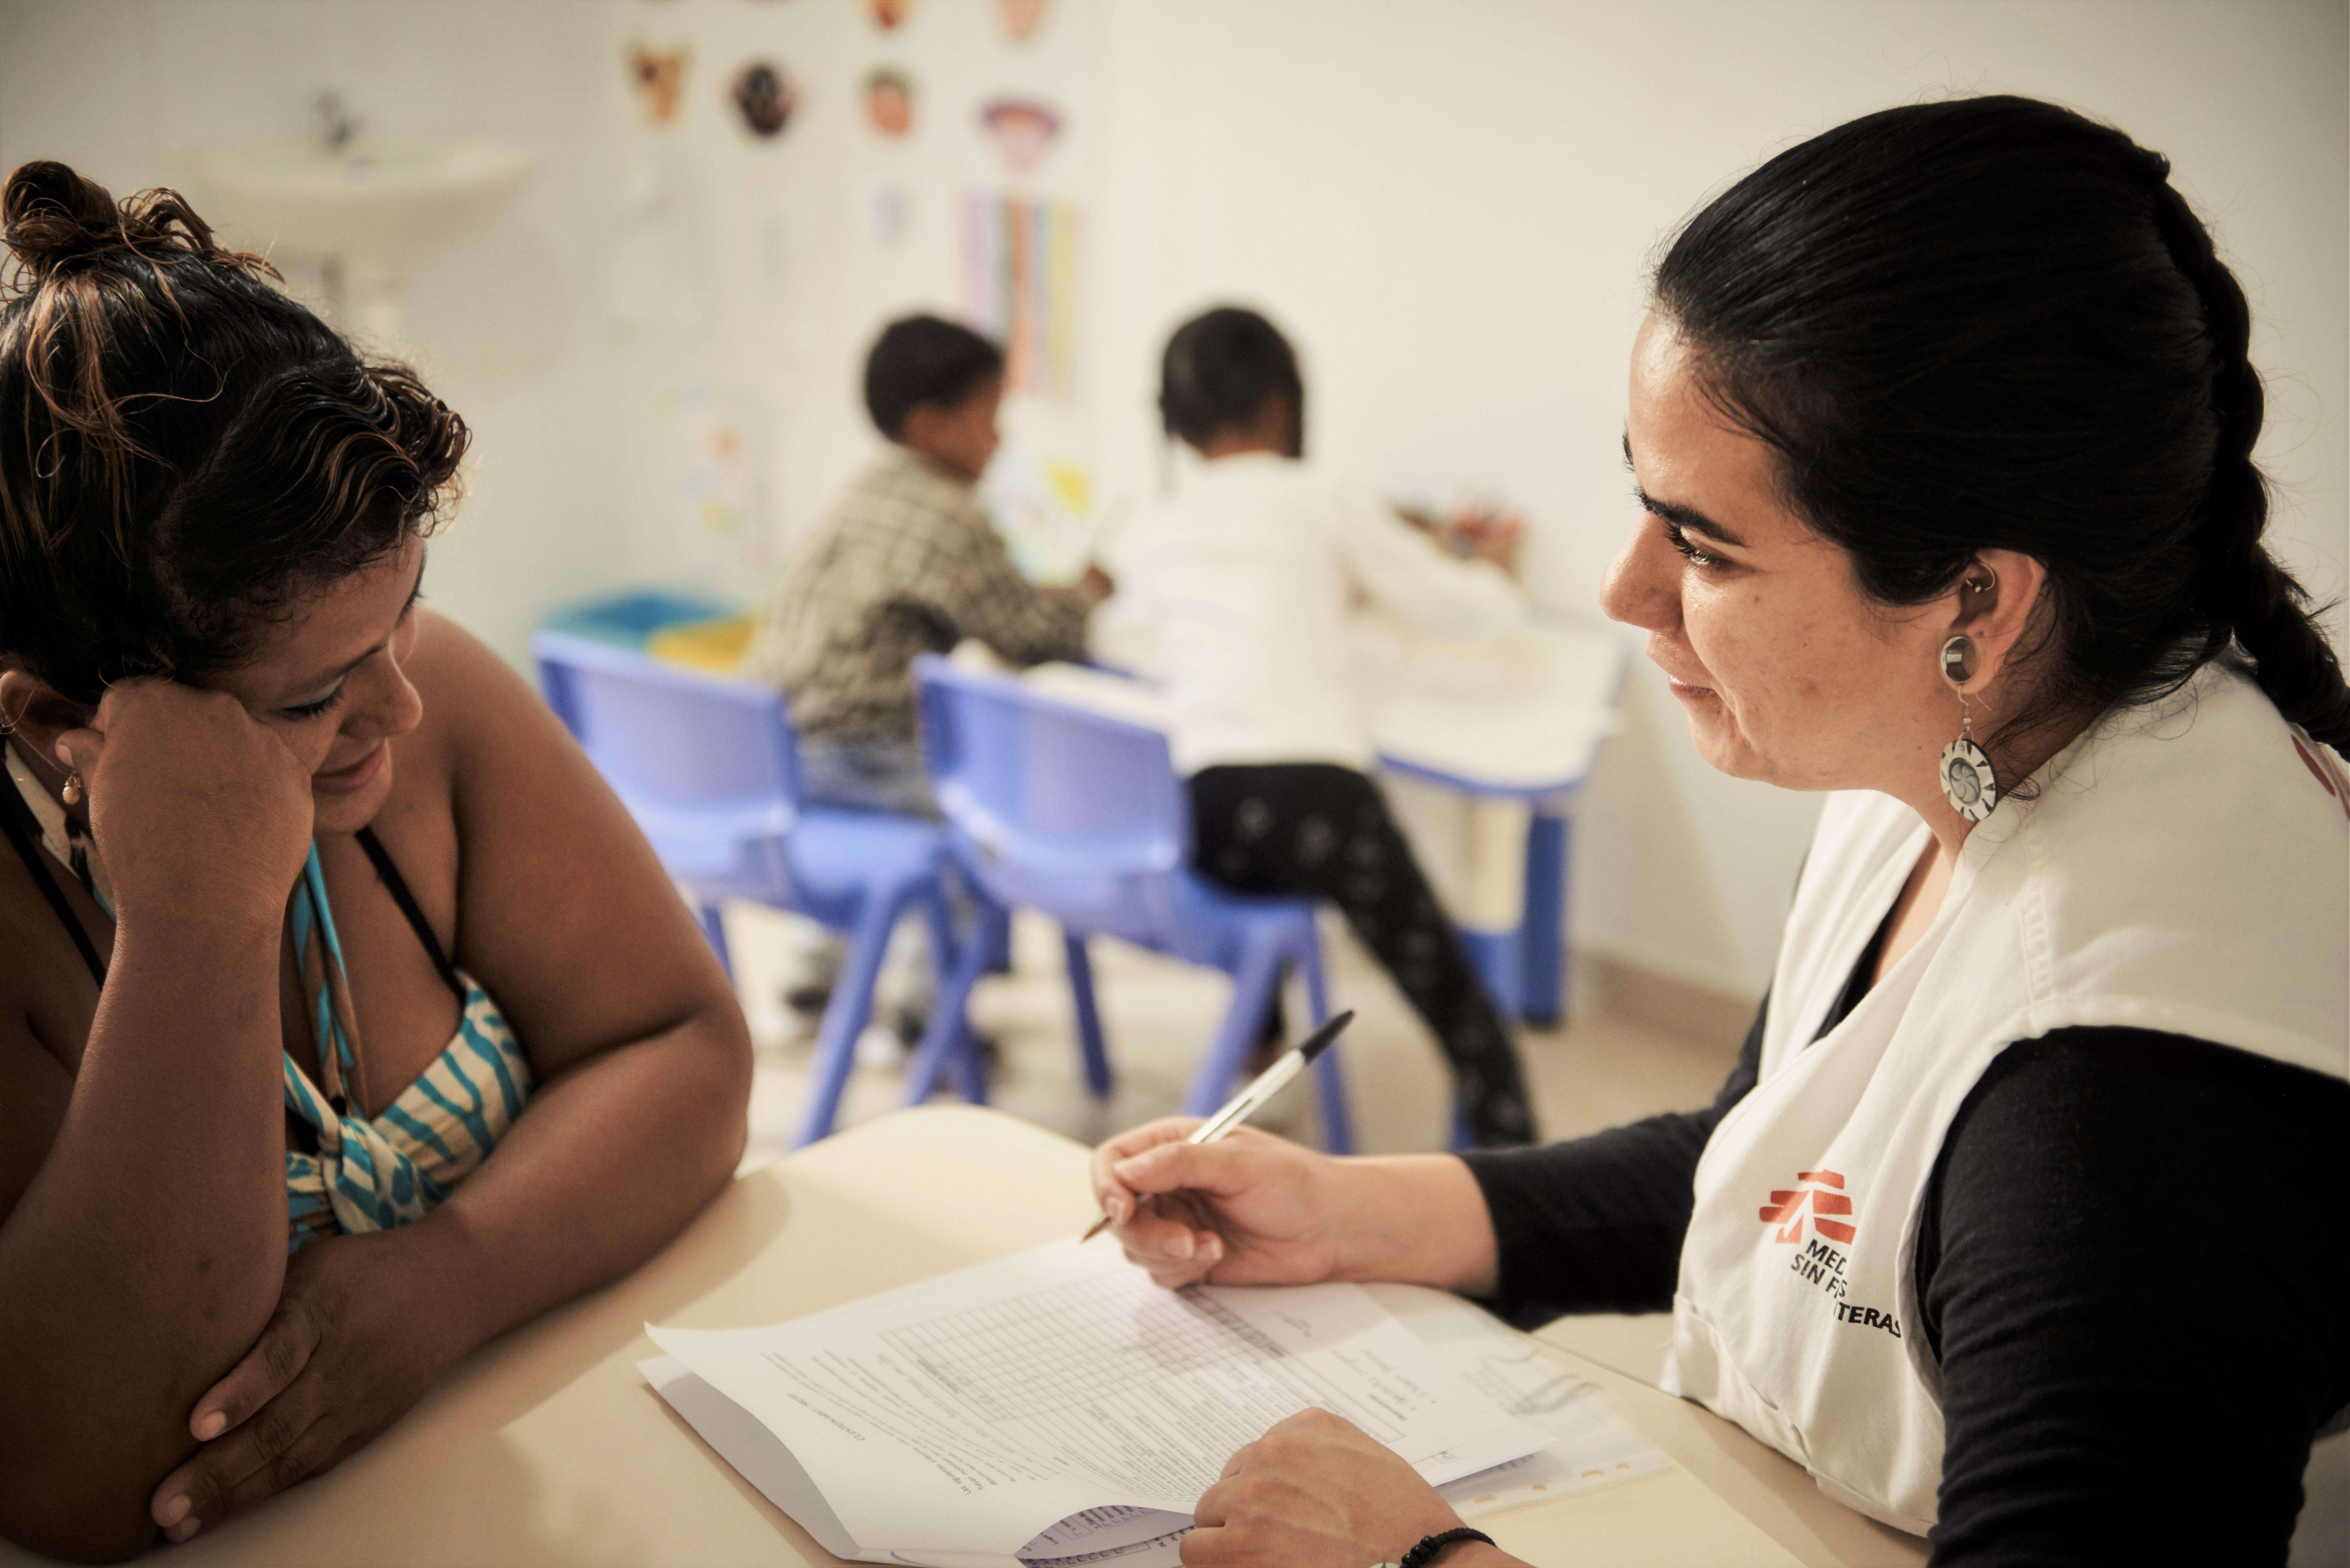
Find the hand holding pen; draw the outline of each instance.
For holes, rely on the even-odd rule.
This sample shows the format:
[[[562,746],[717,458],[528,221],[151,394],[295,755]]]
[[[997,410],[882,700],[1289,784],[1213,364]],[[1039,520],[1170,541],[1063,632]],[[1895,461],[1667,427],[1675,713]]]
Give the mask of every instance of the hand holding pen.
[[[1180,1286],[1211,1275],[1218,1283],[1301,1283],[1327,1278],[1338,1257],[1328,1188],[1336,1160],[1240,1123],[1297,1075],[1353,1016],[1344,1013],[1273,1064],[1211,1119],[1168,1118],[1119,1136],[1096,1149],[1091,1177],[1105,1219],[1088,1236],[1111,1224],[1128,1256],[1163,1285]]]

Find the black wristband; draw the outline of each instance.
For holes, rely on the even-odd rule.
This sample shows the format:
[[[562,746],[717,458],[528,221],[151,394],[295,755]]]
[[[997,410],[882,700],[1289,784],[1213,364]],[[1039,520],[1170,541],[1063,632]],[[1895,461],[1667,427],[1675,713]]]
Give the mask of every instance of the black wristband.
[[[1426,1537],[1410,1549],[1400,1560],[1399,1568],[1430,1568],[1451,1545],[1469,1541],[1495,1544],[1490,1536],[1471,1528],[1461,1527]]]

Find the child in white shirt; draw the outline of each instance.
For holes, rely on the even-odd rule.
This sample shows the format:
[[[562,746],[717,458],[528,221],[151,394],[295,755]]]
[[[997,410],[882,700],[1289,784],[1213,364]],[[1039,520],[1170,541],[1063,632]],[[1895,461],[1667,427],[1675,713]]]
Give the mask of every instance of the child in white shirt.
[[[1464,1130],[1481,1147],[1532,1142],[1533,1120],[1513,1043],[1367,773],[1374,757],[1362,696],[1349,674],[1347,620],[1358,598],[1439,637],[1485,637],[1522,621],[1526,607],[1503,567],[1513,535],[1490,532],[1492,560],[1457,559],[1372,493],[1330,481],[1302,461],[1303,388],[1293,350],[1274,325],[1254,312],[1222,307],[1184,325],[1167,345],[1159,404],[1166,430],[1201,456],[1175,497],[1137,520],[1119,556],[1128,614],[1151,630],[1153,670],[1171,706],[1170,750],[1190,787],[1198,869],[1237,891],[1311,895],[1335,902],[1433,1031],[1451,1063]]]

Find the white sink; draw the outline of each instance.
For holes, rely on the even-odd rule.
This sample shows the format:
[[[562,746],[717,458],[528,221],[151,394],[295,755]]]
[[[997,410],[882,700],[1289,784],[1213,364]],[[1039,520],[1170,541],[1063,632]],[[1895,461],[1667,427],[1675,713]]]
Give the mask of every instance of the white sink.
[[[496,218],[530,174],[530,160],[518,151],[474,140],[439,144],[388,138],[356,141],[334,151],[312,142],[265,143],[201,157],[199,170],[206,210],[235,231],[242,243],[285,247],[325,263],[333,305],[346,325],[384,339],[397,338],[400,301],[417,266],[436,253],[473,236]]]

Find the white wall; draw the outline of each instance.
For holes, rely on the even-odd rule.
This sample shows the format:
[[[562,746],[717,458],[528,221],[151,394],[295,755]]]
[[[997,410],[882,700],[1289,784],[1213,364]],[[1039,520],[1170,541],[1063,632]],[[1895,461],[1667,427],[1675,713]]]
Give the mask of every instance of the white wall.
[[[1037,39],[1007,45],[985,0],[920,0],[901,31],[881,35],[846,0],[0,0],[0,165],[60,155],[120,192],[182,178],[194,151],[307,132],[311,98],[335,87],[382,133],[496,136],[529,149],[539,171],[511,213],[419,275],[407,327],[434,385],[479,431],[469,504],[436,550],[429,593],[513,657],[546,604],[615,582],[685,575],[746,595],[754,585],[681,569],[670,409],[688,388],[726,388],[771,415],[762,468],[777,531],[812,516],[870,445],[854,399],[860,351],[888,313],[953,305],[952,192],[1003,179],[970,124],[988,92],[1029,88],[1063,103],[1070,131],[1024,186],[1087,202],[1089,250],[1077,403],[1012,410],[1024,440],[1089,458],[1111,495],[1152,483],[1151,372],[1166,328],[1211,299],[1253,301],[1290,327],[1308,355],[1316,452],[1369,479],[1440,499],[1468,489],[1516,502],[1534,523],[1529,576],[1546,602],[1585,609],[1631,515],[1618,452],[1626,352],[1643,302],[1643,262],[1677,220],[1760,158],[1845,117],[1934,92],[2015,89],[2073,103],[2170,154],[2253,295],[2273,415],[2261,454],[2280,484],[2279,547],[2322,595],[2344,589],[2350,220],[2350,35],[2343,5],[2269,0],[1731,0],[1512,4],[1495,0],[1061,0]],[[1580,815],[1579,934],[1590,946],[1733,992],[1760,992],[1815,802],[1716,776],[1695,757],[1678,711],[1645,671]],[[705,311],[691,326],[630,325],[606,306],[602,271],[633,186],[656,155],[690,166],[705,197],[696,246]],[[624,84],[621,49],[633,37],[693,48],[684,115],[671,132],[647,132]],[[781,140],[752,141],[722,104],[723,78],[752,53],[782,60],[803,104]],[[853,89],[877,62],[907,67],[923,88],[916,137],[889,146],[863,131]],[[913,225],[896,247],[875,239],[867,203],[879,182],[910,190]]]
[[[1092,358],[1102,463],[1120,483],[1148,484],[1149,375],[1165,330],[1184,313],[1221,297],[1256,303],[1292,328],[1310,356],[1313,444],[1329,462],[1404,490],[1488,489],[1523,504],[1536,524],[1530,579],[1551,603],[1586,609],[1632,516],[1619,449],[1627,348],[1643,306],[1643,264],[1675,223],[1763,156],[1852,115],[1938,92],[2011,90],[2054,99],[2114,121],[2173,158],[2181,187],[2216,223],[2263,323],[2255,348],[2273,397],[2261,456],[2279,483],[2279,547],[2323,596],[2345,587],[2345,237],[2350,158],[2343,5],[2123,0],[2066,5],[1960,0],[1527,5],[1488,0],[1201,0],[1182,5],[1137,1],[1110,7],[1098,94],[1106,109]],[[1577,921],[1590,945],[1732,992],[1760,993],[1817,802],[1715,774],[1693,753],[1678,709],[1644,663],[1627,719],[1583,807]]]
[[[631,356],[584,310],[613,168],[623,152],[624,105],[599,88],[615,75],[597,8],[559,0],[370,5],[347,0],[0,0],[0,169],[39,156],[62,158],[120,194],[155,183],[190,184],[195,154],[260,140],[307,136],[311,102],[323,88],[341,89],[377,132],[435,138],[484,134],[523,146],[538,168],[512,212],[482,237],[432,262],[417,281],[409,318],[417,355],[433,387],[473,425],[477,441],[462,521],[436,545],[427,596],[515,656],[543,605],[629,576],[633,543],[616,458],[630,415]],[[290,268],[297,286],[317,277]]]

